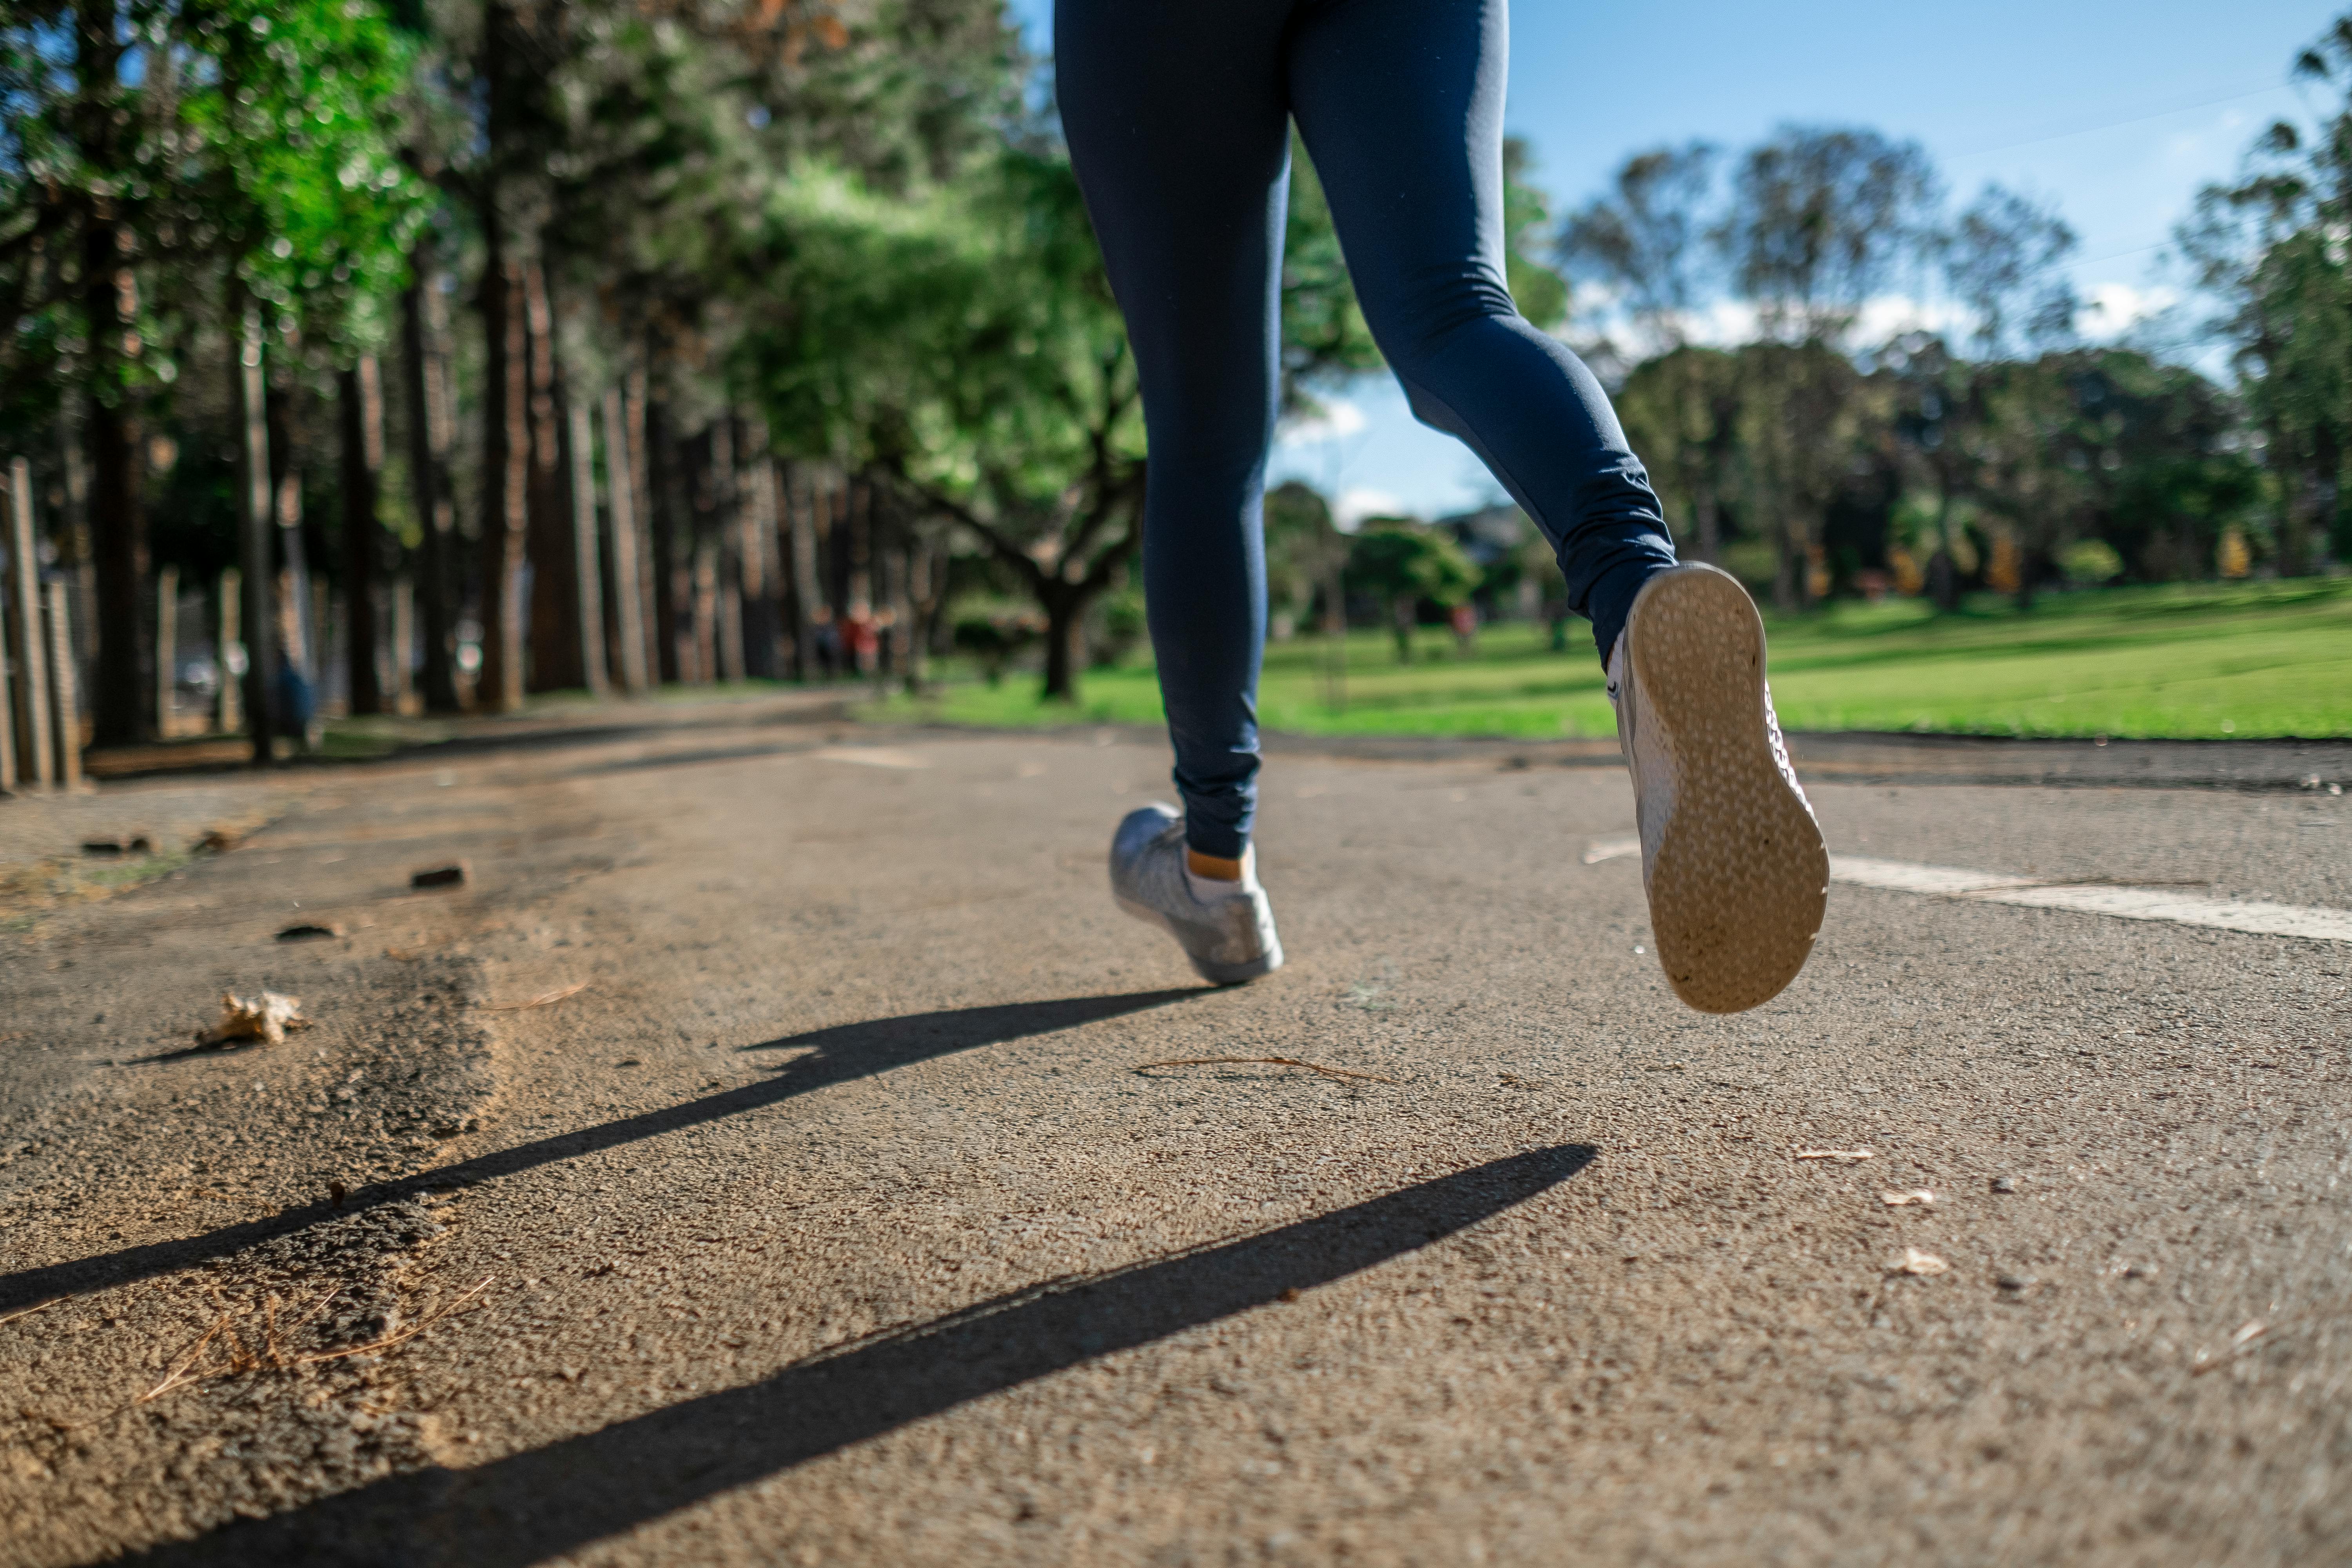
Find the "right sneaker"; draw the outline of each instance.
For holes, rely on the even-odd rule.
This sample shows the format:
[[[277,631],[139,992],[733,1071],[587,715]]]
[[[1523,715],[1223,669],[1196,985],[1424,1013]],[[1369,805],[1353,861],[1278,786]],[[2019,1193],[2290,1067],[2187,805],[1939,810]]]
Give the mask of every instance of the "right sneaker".
[[[1176,938],[1201,976],[1218,985],[1242,984],[1278,969],[1284,960],[1267,899],[1255,876],[1254,848],[1244,853],[1242,879],[1229,884],[1192,876],[1188,869],[1182,817],[1173,807],[1155,802],[1128,814],[1116,831],[1108,857],[1111,888],[1118,905],[1129,915],[1164,929]]]
[[[1692,563],[1650,578],[1637,596],[1609,665],[1609,689],[1633,784],[1654,946],[1671,986],[1686,1004],[1700,1011],[1728,1014],[1757,1006],[1782,990],[1802,968],[1823,921],[1829,865],[1821,830],[1789,761],[1767,687],[1765,633],[1753,602],[1737,580],[1716,568]]]

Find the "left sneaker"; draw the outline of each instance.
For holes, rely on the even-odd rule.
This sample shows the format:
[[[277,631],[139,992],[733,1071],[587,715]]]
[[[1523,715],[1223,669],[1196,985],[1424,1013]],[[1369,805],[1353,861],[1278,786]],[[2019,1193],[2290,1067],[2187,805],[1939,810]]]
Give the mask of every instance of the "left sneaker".
[[[1155,802],[1129,814],[1117,829],[1109,855],[1110,882],[1116,901],[1126,913],[1166,930],[1181,943],[1197,972],[1216,985],[1244,983],[1279,969],[1284,958],[1265,894],[1255,877],[1254,849],[1244,851],[1243,879],[1231,884],[1192,877],[1188,870],[1182,817],[1173,807]]]
[[[1705,1013],[1732,1013],[1757,1006],[1782,990],[1801,970],[1822,923],[1829,864],[1818,823],[1791,768],[1768,692],[1764,628],[1752,601],[1736,579],[1711,566],[1685,563],[1652,577],[1636,598],[1609,665],[1609,689],[1634,787],[1654,946],[1670,984],[1684,1002]]]

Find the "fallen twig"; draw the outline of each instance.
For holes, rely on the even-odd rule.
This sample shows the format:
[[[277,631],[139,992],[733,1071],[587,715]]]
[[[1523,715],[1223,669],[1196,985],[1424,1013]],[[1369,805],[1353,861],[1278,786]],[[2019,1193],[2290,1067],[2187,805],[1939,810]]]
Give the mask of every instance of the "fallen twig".
[[[369,1343],[331,1352],[316,1352],[293,1358],[291,1364],[308,1364],[383,1351],[415,1338],[486,1290],[493,1281],[494,1276],[486,1276],[473,1287],[448,1303],[437,1309],[407,1329]]]
[[[1830,1160],[1846,1162],[1867,1160],[1874,1157],[1874,1152],[1867,1149],[1852,1150],[1801,1150],[1794,1152],[1793,1158],[1802,1161]]]
[[[567,998],[589,988],[592,983],[583,982],[546,993],[526,1001],[502,1004],[480,1004],[481,1010],[495,1011],[527,1010],[549,1005]]]
[[[189,1348],[172,1369],[157,1385],[137,1397],[135,1403],[147,1403],[187,1383],[195,1381],[190,1371],[213,1340],[227,1327],[230,1316],[225,1311]]]
[[[1194,1058],[1178,1058],[1140,1064],[1133,1070],[1141,1072],[1151,1068],[1209,1065],[1277,1065],[1299,1068],[1335,1078],[1395,1084],[1398,1080],[1382,1075],[1332,1067],[1303,1059],[1275,1056],[1265,1057],[1223,1057]]]
[[[318,1317],[341,1291],[341,1286],[329,1289],[301,1318],[281,1331],[277,1318],[278,1299],[272,1294],[262,1306],[261,1348],[257,1352],[234,1324],[237,1312],[214,1290],[214,1300],[224,1309],[211,1325],[176,1358],[168,1373],[153,1387],[138,1396],[132,1403],[150,1403],[164,1394],[215,1375],[234,1375],[255,1371],[275,1371],[386,1351],[417,1336],[482,1294],[494,1280],[487,1275],[472,1288],[406,1328],[370,1342],[337,1350],[296,1355],[287,1352],[284,1342]],[[229,1344],[226,1365],[201,1366],[209,1349],[225,1336]]]
[[[0,1325],[4,1325],[45,1310],[65,1298],[60,1297],[51,1299],[0,1318]]]

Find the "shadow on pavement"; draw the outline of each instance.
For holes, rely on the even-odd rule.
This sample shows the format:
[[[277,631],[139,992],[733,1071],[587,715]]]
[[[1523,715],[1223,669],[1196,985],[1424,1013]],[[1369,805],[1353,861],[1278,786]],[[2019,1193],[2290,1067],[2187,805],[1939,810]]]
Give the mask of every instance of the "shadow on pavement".
[[[342,1204],[316,1203],[193,1237],[141,1245],[104,1255],[0,1275],[0,1314],[59,1296],[110,1288],[189,1267],[334,1217],[429,1191],[460,1188],[764,1107],[832,1084],[970,1049],[1047,1034],[1205,994],[1204,987],[1049,1000],[950,1010],[837,1026],[745,1048],[806,1050],[763,1081],[579,1131],[558,1134],[352,1191]]]
[[[1574,1175],[1596,1156],[1587,1145],[1542,1148],[1417,1184],[1319,1217],[1108,1273],[1061,1280],[1000,1297],[936,1321],[877,1335],[787,1367],[767,1381],[694,1399],[461,1472],[439,1468],[396,1477],[279,1515],[119,1561],[160,1563],[460,1563],[487,1568],[538,1563],[950,1409],[1087,1362],[1263,1306],[1372,1267],[1495,1215]]]

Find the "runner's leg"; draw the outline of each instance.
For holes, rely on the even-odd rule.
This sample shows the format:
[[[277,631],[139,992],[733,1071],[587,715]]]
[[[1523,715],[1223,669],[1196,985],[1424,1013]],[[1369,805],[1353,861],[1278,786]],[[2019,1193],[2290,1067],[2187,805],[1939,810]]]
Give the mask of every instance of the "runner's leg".
[[[1353,281],[1374,334],[1421,419],[1465,441],[1549,539],[1565,573],[1570,606],[1591,618],[1605,662],[1642,584],[1675,562],[1658,501],[1599,384],[1576,355],[1517,315],[1506,284],[1502,139],[1507,30],[1506,0],[1329,0],[1299,9],[1286,57],[1291,104],[1330,201]]]
[[[1150,448],[1142,563],[1147,605],[1191,848],[1202,856],[1238,859],[1249,841],[1258,763],[1255,693],[1265,628],[1261,493],[1278,403],[1279,268],[1287,190],[1287,110],[1280,62],[1286,5],[1278,0],[1059,0],[1055,21],[1057,92],[1070,151],[1138,361]]]

